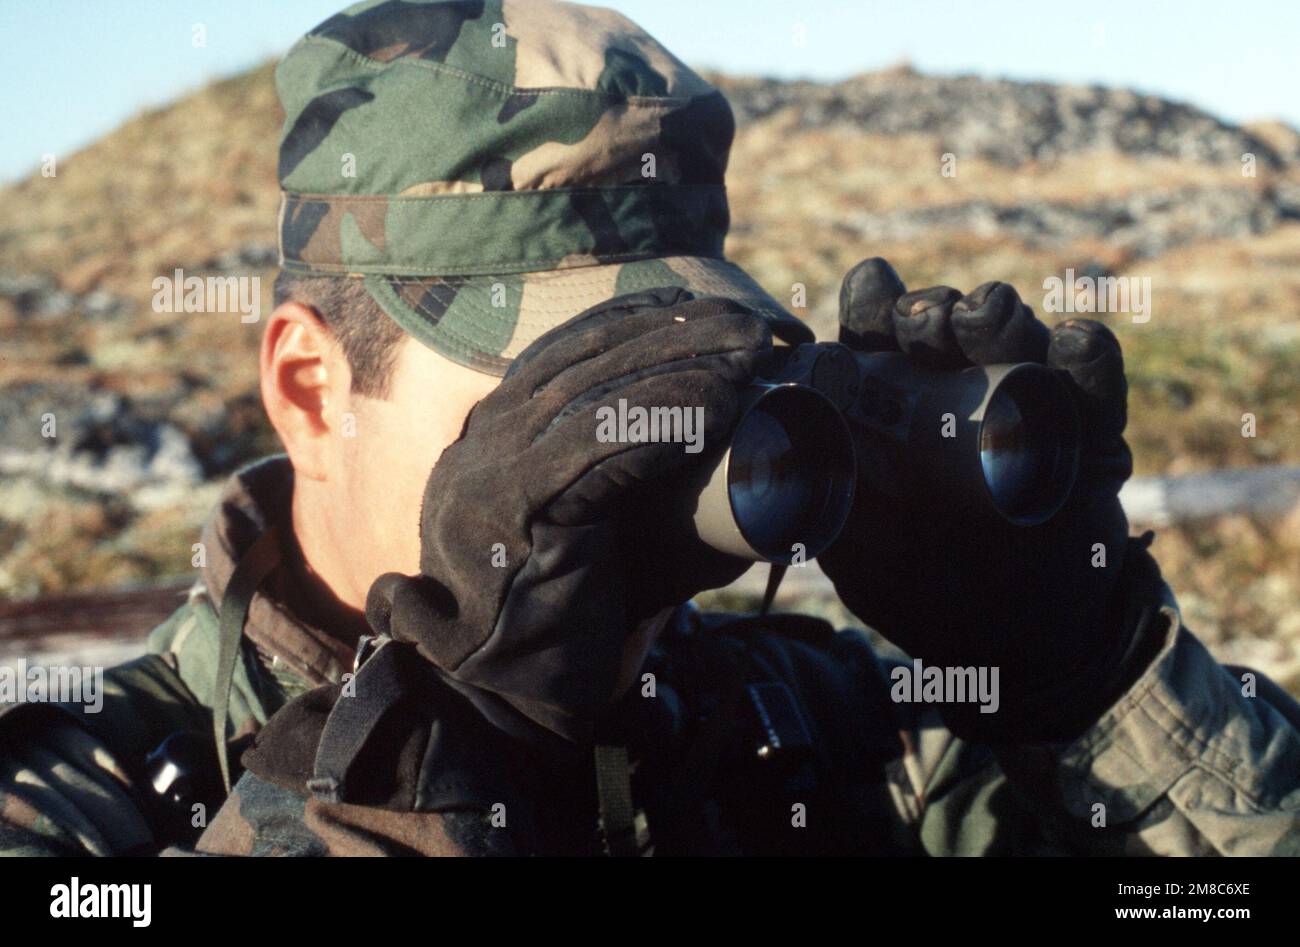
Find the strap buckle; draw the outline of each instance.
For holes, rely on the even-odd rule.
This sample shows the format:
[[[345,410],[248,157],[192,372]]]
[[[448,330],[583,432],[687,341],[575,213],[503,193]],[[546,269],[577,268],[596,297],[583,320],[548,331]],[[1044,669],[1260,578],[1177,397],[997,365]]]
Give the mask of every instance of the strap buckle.
[[[360,667],[368,660],[385,644],[392,640],[389,636],[380,634],[364,635],[359,637],[352,668],[354,674],[359,671]]]

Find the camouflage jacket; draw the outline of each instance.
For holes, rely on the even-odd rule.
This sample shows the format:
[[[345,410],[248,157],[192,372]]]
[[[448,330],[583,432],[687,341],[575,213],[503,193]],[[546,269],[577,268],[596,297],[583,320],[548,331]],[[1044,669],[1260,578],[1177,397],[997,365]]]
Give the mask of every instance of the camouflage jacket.
[[[652,776],[663,761],[651,750],[634,754],[638,840],[671,851],[821,850],[945,854],[1300,854],[1300,706],[1260,675],[1256,692],[1215,661],[1185,626],[1166,588],[1159,654],[1130,690],[1083,735],[1071,743],[991,748],[962,741],[944,729],[932,705],[882,701],[889,667],[856,632],[827,633],[816,621],[788,617],[756,629],[753,621],[682,610],[648,664],[666,690],[690,705],[691,716],[709,716],[705,679],[726,677],[725,668],[690,666],[692,641],[729,642],[708,660],[746,662],[787,685],[832,770],[832,786],[784,785],[775,793],[740,776],[700,807],[685,831],[673,831],[673,799]],[[244,756],[249,767],[198,843],[200,852],[230,854],[441,854],[597,850],[591,760],[537,761],[453,701],[424,693],[379,740],[394,763],[383,784],[347,798],[309,788],[311,757],[352,656],[352,647],[302,623],[286,606],[281,576],[271,576],[253,602],[230,702],[229,740],[236,750],[254,735],[298,733],[297,739],[260,742]],[[147,656],[108,672],[103,712],[92,717],[45,705],[25,705],[0,718],[0,851],[12,854],[153,853],[166,843],[140,760],[171,732],[211,728],[220,596],[239,556],[288,504],[290,468],[278,457],[237,474],[204,535],[210,563],[181,609],[150,636]],[[472,759],[489,780],[480,793],[458,781],[466,770],[442,774],[458,793],[434,792],[419,763],[436,743]],[[778,816],[791,831],[755,844],[716,829]],[[580,829],[558,845],[547,835],[543,810]],[[805,825],[795,827],[789,800],[808,800]],[[719,819],[719,801],[747,811],[739,820]],[[504,828],[495,820],[497,799],[509,801]],[[420,785],[404,783],[403,772],[420,772]]]

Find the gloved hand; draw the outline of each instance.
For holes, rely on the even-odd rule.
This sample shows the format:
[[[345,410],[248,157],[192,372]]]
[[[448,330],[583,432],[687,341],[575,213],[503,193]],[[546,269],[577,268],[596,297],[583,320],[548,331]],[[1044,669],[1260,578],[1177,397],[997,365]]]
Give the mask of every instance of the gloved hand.
[[[1159,573],[1141,541],[1128,539],[1128,524],[1117,495],[1133,466],[1124,438],[1127,386],[1119,343],[1109,329],[1094,320],[1070,319],[1049,332],[1007,283],[989,282],[966,295],[946,286],[908,293],[889,263],[875,257],[857,264],[845,277],[840,296],[840,341],[860,351],[900,351],[935,369],[1024,361],[1045,362],[1068,373],[1079,411],[1083,438],[1079,475],[1069,502],[1053,519],[1037,527],[1022,527],[964,512],[942,501],[886,497],[861,488],[844,532],[819,560],[848,608],[925,666],[999,667],[1000,706],[995,713],[981,714],[976,704],[945,704],[939,709],[949,727],[963,737],[992,743],[1074,738],[1098,719],[1149,662],[1140,631],[1150,625]]]
[[[515,360],[501,385],[471,410],[461,438],[444,452],[428,478],[421,516],[421,575],[382,575],[370,589],[366,615],[375,630],[411,644],[464,692],[469,691],[495,723],[518,733],[516,713],[573,742],[589,737],[593,720],[612,700],[628,636],[701,590],[730,582],[749,564],[688,543],[689,508],[677,519],[669,499],[682,480],[719,458],[738,413],[738,388],[751,380],[756,366],[772,349],[768,325],[739,304],[668,287],[623,296],[594,307],[540,338]],[[616,406],[624,398],[628,407],[702,409],[703,451],[690,453],[682,442],[606,443],[597,438],[599,406]]]

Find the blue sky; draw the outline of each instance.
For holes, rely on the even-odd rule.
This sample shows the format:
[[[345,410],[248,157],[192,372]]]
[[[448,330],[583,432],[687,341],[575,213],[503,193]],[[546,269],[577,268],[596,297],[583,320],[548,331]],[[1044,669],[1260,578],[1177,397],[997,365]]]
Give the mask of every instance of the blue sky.
[[[907,60],[922,71],[1128,86],[1193,103],[1231,121],[1280,117],[1300,127],[1300,73],[1295,45],[1300,34],[1300,1],[1272,0],[1246,4],[1204,0],[1095,0],[1086,4],[1017,0],[607,0],[651,32],[686,62],[742,74],[833,79]],[[0,0],[0,45],[7,79],[0,86],[4,133],[0,146],[0,182],[31,172],[47,151],[62,156],[104,134],[143,108],[162,104],[207,82],[281,54],[300,33],[342,7],[341,0]],[[197,49],[191,40],[196,22],[206,27],[206,45]]]

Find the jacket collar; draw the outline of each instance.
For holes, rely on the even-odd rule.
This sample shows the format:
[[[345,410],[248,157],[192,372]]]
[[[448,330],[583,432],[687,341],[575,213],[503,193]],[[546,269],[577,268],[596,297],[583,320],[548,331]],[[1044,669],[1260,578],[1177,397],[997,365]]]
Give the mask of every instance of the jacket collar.
[[[256,462],[234,473],[225,486],[218,504],[202,532],[206,563],[203,569],[201,593],[207,596],[219,613],[224,592],[238,561],[260,535],[277,523],[286,537],[291,536],[290,517],[294,471],[287,456],[280,454]],[[286,583],[292,580],[288,569],[280,565],[266,579],[252,601],[243,634],[255,645],[265,664],[274,671],[287,669],[314,686],[335,682],[352,666],[354,651],[349,644],[304,621],[286,604],[293,598],[286,594]]]

